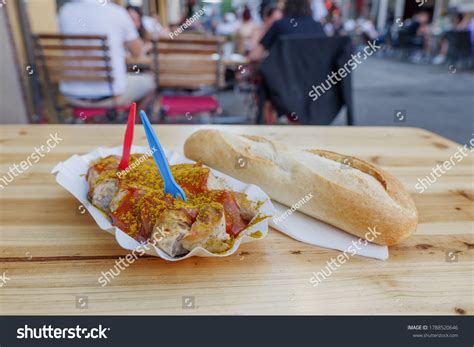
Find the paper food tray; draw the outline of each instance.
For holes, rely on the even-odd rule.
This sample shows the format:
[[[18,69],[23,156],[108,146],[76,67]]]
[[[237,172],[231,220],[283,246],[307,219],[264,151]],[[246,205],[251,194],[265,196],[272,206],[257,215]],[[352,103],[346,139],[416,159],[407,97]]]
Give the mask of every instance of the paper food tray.
[[[264,219],[252,224],[239,235],[229,250],[223,253],[215,254],[199,246],[182,257],[172,257],[154,245],[141,243],[131,237],[119,228],[112,225],[108,217],[87,200],[88,184],[85,176],[92,161],[110,155],[121,155],[122,147],[114,148],[99,148],[84,155],[74,155],[54,167],[51,173],[55,174],[57,182],[81,202],[94,219],[100,228],[114,235],[117,242],[121,247],[132,251],[141,246],[147,254],[171,261],[179,261],[193,256],[204,257],[224,257],[234,254],[242,243],[254,241],[262,239],[267,235],[269,218]],[[244,183],[211,168],[212,173],[224,180],[229,189],[247,194],[252,202],[263,201],[258,210],[257,216],[267,216],[271,217],[276,213],[269,197],[257,186]],[[170,165],[188,163],[195,163],[189,160],[176,151],[165,151]],[[150,149],[146,147],[132,146],[131,153],[145,153]]]

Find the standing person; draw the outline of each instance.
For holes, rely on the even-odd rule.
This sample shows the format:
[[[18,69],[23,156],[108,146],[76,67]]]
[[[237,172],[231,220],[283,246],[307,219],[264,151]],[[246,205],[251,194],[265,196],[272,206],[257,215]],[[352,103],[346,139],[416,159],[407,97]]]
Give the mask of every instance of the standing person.
[[[322,24],[314,20],[310,4],[310,0],[286,0],[283,12],[283,18],[273,23],[273,24],[257,46],[252,49],[248,56],[249,60],[254,61],[260,61],[265,57],[272,46],[282,36],[296,34],[310,34],[326,36]]]
[[[155,90],[154,76],[143,74],[127,74],[126,63],[126,50],[134,57],[141,57],[143,43],[140,38],[132,20],[125,9],[113,3],[109,3],[105,7],[95,0],[76,0],[62,6],[59,12],[59,22],[60,32],[64,34],[101,35],[106,35],[109,48],[110,63],[112,70],[113,83],[111,91],[107,82],[61,82],[59,91],[69,98],[70,103],[77,106],[91,107],[109,107],[113,105],[127,105],[134,101],[140,100]],[[82,53],[74,51],[74,53],[79,55]]]

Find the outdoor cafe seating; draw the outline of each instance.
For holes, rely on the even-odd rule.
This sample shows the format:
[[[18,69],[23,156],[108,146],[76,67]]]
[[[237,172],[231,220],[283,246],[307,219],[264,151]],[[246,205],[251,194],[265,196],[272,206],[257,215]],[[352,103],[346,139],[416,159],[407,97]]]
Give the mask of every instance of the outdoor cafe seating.
[[[113,96],[113,77],[111,73],[112,68],[110,63],[109,48],[106,36],[96,35],[72,35],[50,34],[39,34],[33,36],[35,51],[38,67],[43,73],[42,80],[45,85],[47,96],[55,111],[59,121],[65,121],[67,110],[72,111],[73,120],[81,120],[101,118],[111,121],[116,119],[121,113],[125,114],[131,103],[121,103],[119,99],[113,97],[107,102],[102,102],[102,105],[92,105],[86,101],[59,94],[58,87],[59,82],[91,82],[105,84]]]
[[[155,75],[160,107],[160,118],[164,123],[172,120],[176,122],[185,117],[187,121],[208,115],[208,120],[212,123],[212,118],[220,112],[221,108],[216,95],[221,79],[221,46],[223,39],[215,36],[194,35],[181,35],[174,39],[162,39],[158,42],[154,41],[152,53],[153,59],[153,70]]]
[[[177,38],[156,40],[152,41],[152,48],[144,58],[127,58],[128,69],[132,73],[144,73],[153,74],[156,85],[156,91],[153,108],[158,110],[157,121],[164,122],[197,121],[201,119],[210,123],[222,110],[216,93],[224,86],[225,70],[222,57],[223,37],[198,34],[181,34]],[[101,102],[92,104],[67,95],[61,95],[58,86],[61,82],[81,81],[107,83],[111,95],[113,95],[111,67],[107,37],[98,35],[77,35],[41,34],[33,35],[37,62],[42,72],[41,81],[45,86],[50,101],[60,121],[66,121],[68,114],[72,115],[72,121],[77,122],[88,120],[99,122],[120,121],[120,116],[130,107],[130,103],[124,104],[120,102],[120,98],[110,98],[107,103]],[[239,63],[228,59],[227,66]]]
[[[284,123],[286,117],[289,123],[310,124],[330,124],[345,106],[348,126],[354,124],[350,76],[315,102],[307,95],[313,84],[324,83],[325,76],[338,67],[340,62],[347,60],[352,47],[350,38],[333,37],[325,39],[317,38],[304,42],[293,39],[282,39],[272,49],[268,57],[259,63],[250,62],[246,57],[235,55],[236,37],[186,31],[172,37],[163,36],[147,42],[146,49],[140,57],[127,56],[125,60],[129,74],[145,74],[153,79],[155,88],[148,102],[138,105],[149,112],[154,123],[218,123],[222,124],[243,123],[271,124]],[[70,35],[39,33],[33,35],[35,54],[40,73],[38,77],[47,100],[60,122],[123,123],[131,102],[138,100],[124,102],[114,93],[113,86],[114,78],[107,36],[95,35]],[[61,84],[78,81],[107,85],[109,97],[84,99],[62,94]],[[242,106],[237,112],[224,112],[221,96],[233,90],[235,100],[240,99]],[[311,51],[311,54],[295,54],[287,56],[285,52]],[[313,55],[324,51],[315,64]],[[289,100],[291,95],[299,95],[301,100]],[[304,45],[319,47],[308,51]],[[263,116],[266,109],[269,116]],[[295,70],[300,75],[296,79]]]

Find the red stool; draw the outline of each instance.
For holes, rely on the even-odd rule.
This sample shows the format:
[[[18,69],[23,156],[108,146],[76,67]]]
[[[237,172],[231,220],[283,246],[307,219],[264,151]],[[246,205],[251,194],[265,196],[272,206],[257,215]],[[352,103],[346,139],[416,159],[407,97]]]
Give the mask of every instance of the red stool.
[[[167,116],[174,116],[191,114],[192,115],[196,115],[202,113],[215,113],[220,109],[220,105],[217,99],[213,96],[199,96],[187,95],[185,96],[163,96],[161,99],[161,106],[163,113]]]
[[[120,106],[116,106],[114,109],[103,107],[92,108],[86,107],[79,107],[73,106],[73,117],[78,118],[82,120],[85,120],[90,118],[103,117],[107,116],[113,110],[117,112],[128,112],[131,105],[124,105]]]

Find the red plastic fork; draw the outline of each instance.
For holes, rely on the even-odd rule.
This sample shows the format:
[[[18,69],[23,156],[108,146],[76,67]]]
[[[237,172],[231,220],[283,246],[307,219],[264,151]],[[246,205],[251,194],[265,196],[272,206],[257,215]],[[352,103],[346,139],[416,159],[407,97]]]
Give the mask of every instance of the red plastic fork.
[[[123,148],[122,157],[119,166],[120,170],[125,170],[129,164],[130,153],[133,140],[134,127],[135,123],[136,113],[136,103],[132,103],[129,114],[126,132],[125,133]]]

